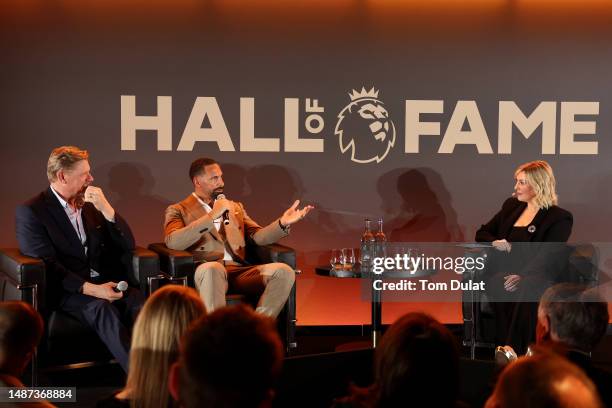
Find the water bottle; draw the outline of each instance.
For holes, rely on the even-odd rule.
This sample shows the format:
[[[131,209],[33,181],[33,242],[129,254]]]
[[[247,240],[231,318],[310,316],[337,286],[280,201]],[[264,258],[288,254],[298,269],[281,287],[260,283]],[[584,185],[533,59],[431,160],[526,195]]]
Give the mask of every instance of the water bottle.
[[[372,232],[371,227],[371,220],[366,218],[365,221],[365,228],[363,233],[361,237],[360,254],[360,261],[362,270],[367,272],[371,270],[373,254],[374,250],[375,238]]]
[[[374,235],[375,245],[374,257],[386,257],[386,243],[387,241],[386,236],[383,230],[383,220],[381,217],[378,221],[378,227],[377,231]]]

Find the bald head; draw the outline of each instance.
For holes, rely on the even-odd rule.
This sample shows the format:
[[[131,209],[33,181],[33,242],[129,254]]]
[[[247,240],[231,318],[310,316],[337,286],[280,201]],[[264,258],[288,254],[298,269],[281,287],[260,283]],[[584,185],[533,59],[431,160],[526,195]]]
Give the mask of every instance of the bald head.
[[[524,357],[511,364],[504,370],[499,378],[493,393],[484,408],[603,408],[595,387],[582,370],[562,357],[541,349],[536,349],[535,355],[530,357]]]

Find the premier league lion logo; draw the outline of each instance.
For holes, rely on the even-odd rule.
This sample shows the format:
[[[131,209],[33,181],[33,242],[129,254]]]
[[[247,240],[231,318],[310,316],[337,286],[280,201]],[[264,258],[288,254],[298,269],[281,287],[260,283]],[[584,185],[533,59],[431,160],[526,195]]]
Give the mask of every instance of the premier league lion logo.
[[[351,160],[358,163],[381,162],[386,156],[395,143],[396,131],[383,102],[378,99],[378,91],[373,88],[368,91],[363,86],[361,91],[353,90],[349,95],[351,101],[338,115],[338,121],[335,128],[335,134],[339,136],[340,151],[345,154],[350,148],[351,152]]]

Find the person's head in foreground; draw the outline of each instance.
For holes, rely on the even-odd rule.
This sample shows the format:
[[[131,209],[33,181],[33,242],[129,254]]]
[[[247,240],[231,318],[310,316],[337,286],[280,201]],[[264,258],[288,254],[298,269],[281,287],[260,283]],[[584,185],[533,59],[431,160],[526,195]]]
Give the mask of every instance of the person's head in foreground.
[[[138,317],[134,326],[130,354],[130,363],[127,382],[125,390],[118,395],[134,401],[132,406],[143,407],[167,407],[171,401],[167,385],[168,374],[172,364],[178,359],[180,339],[191,323],[206,314],[205,307],[199,295],[194,289],[176,285],[167,285],[153,293],[146,302]]]
[[[493,391],[484,408],[603,408],[594,385],[582,370],[564,358],[551,351],[536,347],[532,356],[520,358],[507,366],[501,374]]]
[[[536,330],[537,343],[543,343],[550,341],[560,343],[569,348],[585,352],[591,352],[601,340],[605,334],[608,326],[609,316],[607,303],[592,289],[587,289],[581,285],[566,283],[562,283],[547,289],[541,298],[538,309],[538,318]]]
[[[375,353],[376,407],[403,406],[421,406],[454,407],[458,396],[458,379],[459,354],[455,337],[446,327],[433,318],[423,313],[408,313],[399,319],[386,331]]]
[[[281,341],[276,331],[274,320],[257,314],[247,307],[241,305],[221,308],[198,320],[187,332],[182,340],[180,360],[172,367],[169,383],[170,392],[183,408],[209,407],[270,407],[274,394],[274,390],[282,365],[283,354]]]
[[[44,331],[44,325],[41,316],[29,304],[19,301],[9,301],[7,302],[0,302],[0,374],[9,375],[15,377],[19,377],[22,373],[31,359]]]

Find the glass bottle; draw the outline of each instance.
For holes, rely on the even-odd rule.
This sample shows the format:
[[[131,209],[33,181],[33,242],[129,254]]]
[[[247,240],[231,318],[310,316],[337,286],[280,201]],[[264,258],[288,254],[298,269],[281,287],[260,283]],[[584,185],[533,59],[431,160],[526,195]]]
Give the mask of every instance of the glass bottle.
[[[378,229],[374,235],[375,243],[375,252],[374,257],[386,257],[386,243],[387,241],[386,236],[383,230],[383,220],[381,217],[378,221]]]
[[[371,226],[371,220],[366,218],[365,221],[365,228],[363,233],[361,237],[360,254],[360,259],[361,267],[364,271],[368,271],[371,269],[375,240],[374,234],[372,233]]]

